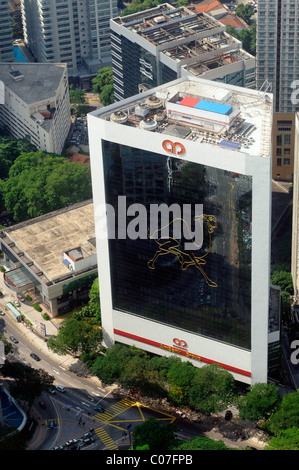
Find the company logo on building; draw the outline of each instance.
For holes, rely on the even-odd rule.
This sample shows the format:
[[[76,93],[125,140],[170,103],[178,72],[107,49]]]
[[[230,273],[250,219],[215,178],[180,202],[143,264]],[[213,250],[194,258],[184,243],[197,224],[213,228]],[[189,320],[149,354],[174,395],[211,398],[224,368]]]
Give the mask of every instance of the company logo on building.
[[[181,156],[185,154],[185,149],[184,145],[178,142],[173,142],[169,140],[165,140],[162,142],[162,146],[165,151],[174,155],[178,155]]]
[[[175,338],[173,338],[173,345],[181,349],[186,350],[187,350],[187,345],[186,341],[181,339]]]

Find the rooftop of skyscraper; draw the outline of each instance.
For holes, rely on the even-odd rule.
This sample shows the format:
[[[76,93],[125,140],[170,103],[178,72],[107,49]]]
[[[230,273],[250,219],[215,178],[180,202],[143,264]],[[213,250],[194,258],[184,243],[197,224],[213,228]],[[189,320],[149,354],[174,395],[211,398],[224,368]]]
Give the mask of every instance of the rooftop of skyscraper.
[[[228,58],[228,54],[222,54],[228,51],[226,48],[238,50],[242,48],[242,44],[232,36],[226,33],[226,26],[219,21],[204,13],[197,13],[186,7],[176,8],[169,4],[165,3],[157,7],[141,12],[122,17],[115,18],[111,21],[112,29],[114,23],[127,29],[132,33],[140,36],[150,43],[159,48],[161,52],[170,57],[177,62],[184,62],[188,65],[199,59],[204,61],[207,54],[218,55],[223,56],[221,65],[231,63],[241,59],[246,60],[253,57],[244,51],[239,54],[236,52]]]
[[[187,140],[200,143],[206,143],[254,155],[269,157],[271,148],[270,139],[272,116],[272,104],[273,98],[271,94],[198,78],[188,78],[178,79],[104,108],[91,114],[103,119],[116,123]]]

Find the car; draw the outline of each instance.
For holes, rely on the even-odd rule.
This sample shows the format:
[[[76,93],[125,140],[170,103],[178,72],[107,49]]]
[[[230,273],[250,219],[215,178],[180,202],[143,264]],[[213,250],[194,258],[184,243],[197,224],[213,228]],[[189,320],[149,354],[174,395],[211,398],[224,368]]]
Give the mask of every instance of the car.
[[[20,302],[25,302],[25,298],[21,295],[17,295],[18,300],[22,301]]]
[[[31,353],[30,355],[34,360],[39,361],[40,361],[40,360],[39,356],[34,353]]]
[[[177,410],[176,413],[177,415],[184,419],[185,417],[186,419],[186,415],[181,411]]]
[[[19,342],[14,336],[10,336],[10,340],[14,343],[17,344]]]
[[[5,312],[3,312],[0,308],[0,316],[5,316]]]
[[[56,392],[54,388],[50,388],[49,386],[48,391],[49,393],[53,394],[57,393]]]
[[[56,391],[57,390],[63,393],[65,392],[65,388],[63,386],[57,385],[56,387]]]
[[[21,307],[20,303],[17,301],[15,301],[14,304],[16,307]]]
[[[54,420],[52,419],[50,419],[49,424],[49,428],[52,429],[55,427],[54,422]]]
[[[103,408],[99,406],[95,406],[94,409],[96,411],[103,413],[105,411],[104,408]]]
[[[40,400],[39,405],[42,409],[45,409],[46,408],[46,404],[42,401],[41,402]]]
[[[87,445],[92,443],[93,441],[94,443],[94,439],[90,438],[87,438],[83,440],[84,445]]]

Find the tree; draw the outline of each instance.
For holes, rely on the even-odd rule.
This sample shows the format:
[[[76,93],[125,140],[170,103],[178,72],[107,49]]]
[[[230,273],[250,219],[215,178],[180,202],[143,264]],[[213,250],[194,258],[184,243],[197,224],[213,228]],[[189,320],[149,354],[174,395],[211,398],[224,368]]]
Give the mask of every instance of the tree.
[[[276,437],[271,437],[269,444],[265,448],[265,450],[299,450],[299,428],[295,426],[285,430],[280,431]]]
[[[271,414],[269,421],[269,429],[274,435],[278,435],[280,432],[290,428],[295,427],[299,428],[299,391],[297,390],[296,392],[287,394],[283,396],[281,403],[277,411]]]
[[[238,401],[239,414],[242,419],[248,419],[252,421],[257,421],[261,419],[268,418],[270,415],[277,407],[280,402],[280,398],[279,391],[276,385],[271,384],[258,383],[250,387],[249,391],[246,395],[239,398]]]
[[[2,137],[0,143],[0,179],[6,179],[8,176],[10,168],[18,156],[22,153],[32,152],[37,150],[35,146],[31,144],[30,137],[26,135],[26,137],[19,139],[13,139],[9,137]]]
[[[100,303],[99,284],[99,280],[97,277],[93,282],[93,283],[89,292],[89,300],[88,307],[91,313],[96,319],[99,324],[101,321],[101,310]]]
[[[133,448],[139,447],[143,446],[147,444],[150,451],[160,451],[167,450],[174,445],[175,441],[174,427],[173,423],[169,424],[161,424],[156,418],[150,418],[141,424],[136,426],[133,433]]]
[[[61,328],[56,336],[50,338],[48,342],[48,347],[58,354],[64,354],[68,353],[75,354],[87,354],[93,351],[97,351],[102,341],[102,332],[98,324],[94,318],[87,317],[79,320],[73,314],[73,316],[63,321]]]
[[[207,414],[224,410],[227,406],[234,396],[235,390],[235,382],[232,374],[216,364],[207,365],[197,369],[192,384],[188,393],[190,405]]]
[[[169,395],[170,400],[175,404],[181,406],[188,404],[188,393],[196,371],[195,367],[189,362],[182,362],[179,358],[171,363],[167,376],[167,379],[170,384]]]
[[[126,364],[126,366],[122,369],[119,380],[121,386],[135,393],[141,393],[142,395],[156,397],[161,397],[166,394],[161,385],[159,375],[156,370],[152,370],[149,366],[149,357],[145,354],[143,355],[133,356]]]
[[[82,90],[74,87],[74,85],[70,85],[69,90],[69,92],[71,107],[75,113],[81,112],[80,111],[81,106],[85,104],[86,102],[85,96],[85,92]]]
[[[292,276],[287,267],[284,263],[278,263],[273,266],[271,277],[271,283],[281,288],[282,311],[283,317],[288,317],[290,313],[291,309],[291,297],[293,294],[293,287]]]
[[[121,374],[126,367],[126,365],[132,357],[139,356],[144,357],[145,353],[141,350],[137,348],[133,347],[128,347],[124,345],[115,344],[104,353],[106,354],[98,356],[93,365],[92,369],[94,374],[102,380],[106,384],[111,384],[119,380]]]
[[[13,377],[14,379],[10,387],[10,390],[13,397],[26,401],[28,405],[29,410],[35,399],[40,396],[42,392],[52,385],[55,378],[42,369],[36,369],[28,365],[23,364],[19,362],[12,362],[6,361],[1,370],[2,375],[6,377]]]
[[[27,220],[64,207],[69,203],[75,203],[92,197],[90,166],[75,162],[69,162],[65,157],[50,154],[40,151],[35,152],[23,153],[17,157],[14,163],[9,170],[9,178],[1,185],[4,202],[7,209],[14,212],[14,219],[17,221]]]
[[[92,80],[93,90],[94,92],[99,94],[99,98],[102,104],[106,106],[114,102],[113,81],[113,72],[111,67],[102,67],[98,72],[97,76]]]
[[[252,5],[246,4],[240,4],[236,7],[235,12],[235,14],[240,17],[248,24],[250,24],[251,18],[253,16],[254,12]]]

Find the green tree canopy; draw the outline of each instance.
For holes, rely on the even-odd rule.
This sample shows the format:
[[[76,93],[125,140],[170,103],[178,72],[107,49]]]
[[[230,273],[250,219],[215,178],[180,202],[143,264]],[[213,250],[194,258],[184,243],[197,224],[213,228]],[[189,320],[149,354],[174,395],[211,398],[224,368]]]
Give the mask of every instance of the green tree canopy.
[[[121,372],[119,379],[120,385],[134,393],[139,393],[142,395],[154,397],[161,397],[166,396],[166,391],[163,387],[163,382],[161,383],[160,377],[158,371],[151,368],[149,358],[146,354],[139,354],[130,358]]]
[[[2,375],[5,377],[11,377],[15,380],[11,383],[10,390],[13,397],[26,401],[28,404],[28,408],[30,408],[36,398],[40,396],[42,392],[52,385],[55,378],[42,369],[37,369],[19,362],[12,362],[6,361],[1,370]]]
[[[31,143],[30,138],[31,137],[27,136],[21,139],[13,139],[9,137],[2,137],[0,140],[0,180],[8,177],[10,168],[18,156],[22,153],[32,152],[37,150],[35,146]]]
[[[235,12],[235,14],[240,17],[248,24],[250,24],[251,20],[252,15],[253,17],[254,11],[252,5],[246,4],[240,4],[236,7]]]
[[[90,352],[97,351],[100,347],[102,339],[102,332],[95,318],[87,317],[79,319],[74,315],[73,316],[63,321],[61,328],[56,336],[50,338],[48,342],[48,347],[58,354],[65,354],[69,353],[74,354],[89,354]]]
[[[175,442],[175,435],[174,433],[175,429],[173,424],[161,424],[156,418],[150,418],[143,423],[139,425],[135,426],[133,434],[133,448],[140,447],[147,445],[150,451],[161,451],[166,450],[173,446]]]
[[[281,403],[277,411],[271,414],[269,421],[269,429],[274,435],[278,435],[280,432],[290,428],[295,427],[299,428],[299,390],[293,393],[289,393],[283,396]]]
[[[27,220],[64,207],[69,203],[75,203],[92,197],[90,166],[75,162],[69,162],[65,157],[50,154],[40,151],[37,152],[23,153],[15,160],[9,171],[9,178],[1,186],[4,193],[3,197],[6,208],[14,212],[14,218],[18,221]]]
[[[167,376],[168,381],[170,385],[169,393],[169,397],[172,402],[177,405],[181,406],[188,405],[188,393],[196,372],[196,368],[189,362],[182,362],[179,358],[171,363]]]
[[[197,369],[192,384],[188,393],[189,395],[189,401],[190,405],[207,414],[224,410],[227,406],[229,402],[233,399],[235,391],[235,381],[232,375],[227,371],[221,367],[215,364],[207,365]]]
[[[104,106],[114,103],[113,79],[113,72],[111,67],[104,67],[99,70],[97,75],[92,81],[93,91],[99,95],[99,99]]]
[[[265,450],[299,450],[299,428],[295,426],[285,430],[280,431],[277,436],[271,438],[269,444],[265,448]]]
[[[242,419],[248,419],[253,421],[257,421],[264,418],[268,418],[270,415],[276,408],[280,402],[280,398],[279,391],[276,385],[271,384],[258,383],[250,387],[249,392],[245,395],[239,398],[238,401],[239,414]]]
[[[145,357],[146,353],[139,349],[134,347],[128,347],[120,344],[116,344],[108,348],[104,355],[98,356],[93,365],[93,373],[97,376],[106,384],[111,384],[119,380],[122,373],[126,368],[126,366],[132,357]]]

